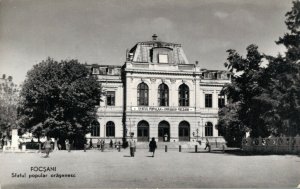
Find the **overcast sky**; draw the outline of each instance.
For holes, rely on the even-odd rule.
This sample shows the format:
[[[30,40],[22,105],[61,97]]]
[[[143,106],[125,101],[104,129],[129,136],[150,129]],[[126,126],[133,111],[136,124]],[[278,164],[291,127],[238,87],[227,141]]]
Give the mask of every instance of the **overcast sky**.
[[[198,60],[203,68],[214,69],[225,69],[224,65],[227,55],[226,50],[232,48],[243,54],[247,46],[253,43],[258,45],[260,50],[265,53],[274,55],[284,51],[284,47],[276,45],[275,41],[287,31],[284,23],[285,13],[291,9],[293,0],[167,0],[31,0],[0,0],[0,74],[12,75],[15,81],[19,83],[23,81],[27,72],[34,65],[49,56],[57,60],[66,59],[77,59],[81,62],[120,65],[124,63],[126,49],[130,48],[137,42],[151,40],[152,34],[156,33],[161,41],[181,43],[190,64]]]

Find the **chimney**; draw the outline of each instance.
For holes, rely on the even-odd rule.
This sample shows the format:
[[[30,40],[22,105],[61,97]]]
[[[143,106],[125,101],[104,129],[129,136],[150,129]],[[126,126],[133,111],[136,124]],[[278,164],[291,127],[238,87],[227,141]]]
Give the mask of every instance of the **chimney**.
[[[155,34],[153,34],[152,39],[154,41],[156,41],[158,36]]]

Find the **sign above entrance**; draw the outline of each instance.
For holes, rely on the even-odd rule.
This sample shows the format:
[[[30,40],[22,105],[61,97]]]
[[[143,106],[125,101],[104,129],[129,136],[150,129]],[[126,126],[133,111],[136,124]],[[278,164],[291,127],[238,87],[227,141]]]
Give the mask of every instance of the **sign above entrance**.
[[[188,112],[195,111],[195,108],[183,107],[132,107],[131,111],[167,111],[182,112]]]

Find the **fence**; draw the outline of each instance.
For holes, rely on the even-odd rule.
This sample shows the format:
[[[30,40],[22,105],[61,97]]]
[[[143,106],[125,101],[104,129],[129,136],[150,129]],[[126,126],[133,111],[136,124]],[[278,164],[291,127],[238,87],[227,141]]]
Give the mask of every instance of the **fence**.
[[[295,154],[300,153],[300,137],[296,136],[298,137],[283,137],[259,138],[246,138],[242,140],[242,147],[243,151],[255,153],[264,153],[285,154]]]

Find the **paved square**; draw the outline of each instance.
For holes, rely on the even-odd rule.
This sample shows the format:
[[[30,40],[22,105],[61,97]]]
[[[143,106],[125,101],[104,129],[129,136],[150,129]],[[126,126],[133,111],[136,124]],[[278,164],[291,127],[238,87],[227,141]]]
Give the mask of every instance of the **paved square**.
[[[40,153],[0,153],[0,177],[1,189],[10,188],[139,188],[143,187],[150,188],[211,188],[228,187],[233,188],[256,187],[297,187],[300,183],[300,157],[295,155],[268,155],[242,156],[229,154],[213,153],[202,153],[180,152],[173,150],[166,153],[162,150],[158,150],[154,158],[150,157],[151,154],[145,149],[138,149],[135,157],[129,157],[129,148],[120,152],[115,151],[107,151],[103,152],[92,150],[86,152],[80,151],[73,151],[69,153],[65,151],[56,151],[50,154],[50,158],[42,158]],[[56,167],[56,171],[42,172],[31,171],[31,167],[37,167]],[[75,174],[76,177],[59,178],[55,177],[51,178],[51,174]],[[28,178],[30,174],[36,175],[47,174],[47,178]],[[22,174],[26,173],[26,178],[22,178],[12,177],[12,173]]]

